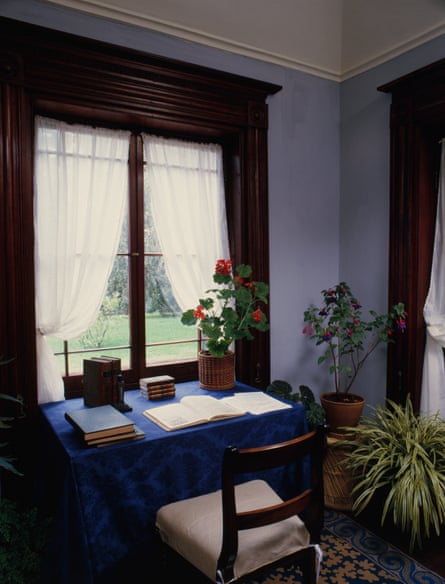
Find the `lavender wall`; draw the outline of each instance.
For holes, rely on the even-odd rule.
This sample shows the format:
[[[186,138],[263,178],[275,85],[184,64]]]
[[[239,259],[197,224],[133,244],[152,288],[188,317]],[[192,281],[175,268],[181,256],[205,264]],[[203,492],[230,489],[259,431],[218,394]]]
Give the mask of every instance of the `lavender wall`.
[[[316,395],[331,389],[329,376],[317,364],[317,351],[302,334],[304,309],[312,301],[318,301],[321,290],[346,278],[365,306],[385,311],[387,294],[389,183],[389,113],[390,97],[377,91],[377,86],[444,56],[445,38],[440,39],[341,84],[304,73],[134,27],[94,17],[35,0],[1,0],[0,15],[112,43],[278,84],[284,89],[269,99],[269,149],[271,333],[271,357],[272,379],[287,379],[296,390],[300,384],[310,385]],[[368,367],[362,372],[357,389],[373,404],[382,402],[385,392],[385,356],[382,350],[374,360],[374,367]]]

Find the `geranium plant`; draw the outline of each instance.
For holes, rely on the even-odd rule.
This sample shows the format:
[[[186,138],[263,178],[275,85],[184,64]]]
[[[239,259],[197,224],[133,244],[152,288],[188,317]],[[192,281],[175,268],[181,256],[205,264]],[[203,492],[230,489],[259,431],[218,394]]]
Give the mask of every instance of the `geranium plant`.
[[[210,289],[204,293],[209,295],[199,299],[198,305],[193,309],[186,310],[182,315],[181,322],[185,325],[199,325],[205,338],[208,352],[216,357],[224,357],[233,341],[244,339],[253,340],[252,330],[267,331],[269,326],[266,316],[261,308],[261,304],[267,304],[269,289],[267,284],[252,280],[252,266],[242,264],[236,267],[234,275],[232,271],[232,260],[219,259],[216,264],[213,280],[219,287]]]
[[[388,313],[378,314],[373,310],[369,311],[370,317],[369,321],[363,317],[360,303],[352,293],[348,283],[341,282],[335,286],[321,292],[323,299],[320,307],[312,306],[305,310],[304,317],[305,325],[303,331],[317,345],[325,346],[325,351],[318,359],[318,363],[329,362],[329,371],[334,377],[335,392],[347,394],[350,390],[358,374],[368,357],[381,342],[388,343],[395,342],[394,336],[396,331],[404,331],[406,327],[406,313],[404,304],[400,303],[393,305]]]

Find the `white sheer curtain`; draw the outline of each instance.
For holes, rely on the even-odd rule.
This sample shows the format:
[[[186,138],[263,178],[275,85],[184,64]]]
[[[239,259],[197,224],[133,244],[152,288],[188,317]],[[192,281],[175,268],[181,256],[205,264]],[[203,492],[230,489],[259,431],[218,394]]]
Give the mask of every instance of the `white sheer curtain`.
[[[445,419],[445,367],[443,349],[445,345],[445,142],[444,138],[441,142],[442,151],[439,184],[435,236],[430,286],[424,308],[424,318],[427,326],[426,343],[423,368],[421,396],[420,411],[427,413],[434,413],[439,412],[441,417]]]
[[[67,124],[59,121],[36,117],[35,197],[35,246],[38,395],[39,403],[62,400],[64,396],[62,378],[53,353],[47,344],[46,335],[67,340],[76,338],[85,332],[97,317],[103,298],[119,241],[128,190],[128,170],[129,132]]]
[[[164,138],[143,134],[144,153],[147,164],[147,178],[153,219],[163,254],[167,274],[170,280],[175,297],[182,310],[196,307],[199,298],[208,289],[214,286],[212,277],[217,259],[228,259],[230,255],[229,249],[225,203],[221,146],[214,144],[204,144]]]

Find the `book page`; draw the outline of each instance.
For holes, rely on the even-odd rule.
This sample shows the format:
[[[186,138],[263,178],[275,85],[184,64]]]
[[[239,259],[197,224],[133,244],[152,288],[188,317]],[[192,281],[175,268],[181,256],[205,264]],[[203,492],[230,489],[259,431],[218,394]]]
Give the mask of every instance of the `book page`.
[[[195,412],[199,412],[202,418],[208,420],[208,421],[240,416],[245,414],[246,412],[243,408],[225,401],[225,398],[221,399],[217,399],[210,396],[203,395],[201,396],[186,396],[181,399],[181,403],[192,409]]]
[[[231,405],[210,396],[186,396],[181,399],[180,402],[152,408],[144,410],[143,414],[166,430],[171,430],[183,428],[208,422],[212,420],[219,420],[244,415],[245,412]]]
[[[252,414],[260,414],[273,411],[292,408],[292,405],[288,404],[261,391],[256,392],[242,392],[236,393],[232,396],[225,398],[222,400],[228,404]]]
[[[156,423],[164,429],[169,431],[171,430],[183,428],[207,422],[207,419],[202,419],[199,412],[194,412],[189,408],[180,403],[175,403],[148,409],[143,411],[144,415]]]

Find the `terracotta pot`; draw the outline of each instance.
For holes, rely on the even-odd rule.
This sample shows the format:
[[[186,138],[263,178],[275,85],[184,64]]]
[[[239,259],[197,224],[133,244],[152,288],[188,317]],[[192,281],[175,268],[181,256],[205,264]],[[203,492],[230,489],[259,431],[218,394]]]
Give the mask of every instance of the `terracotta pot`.
[[[207,351],[200,351],[198,355],[198,371],[200,387],[204,389],[213,390],[228,390],[233,388],[235,384],[235,356],[233,352],[229,351],[222,357],[217,357],[212,355]]]
[[[320,395],[320,402],[326,413],[326,419],[328,427],[328,432],[330,436],[337,437],[342,437],[345,431],[338,429],[343,426],[355,426],[359,423],[365,403],[365,399],[360,395],[348,393],[349,394],[331,392]]]

